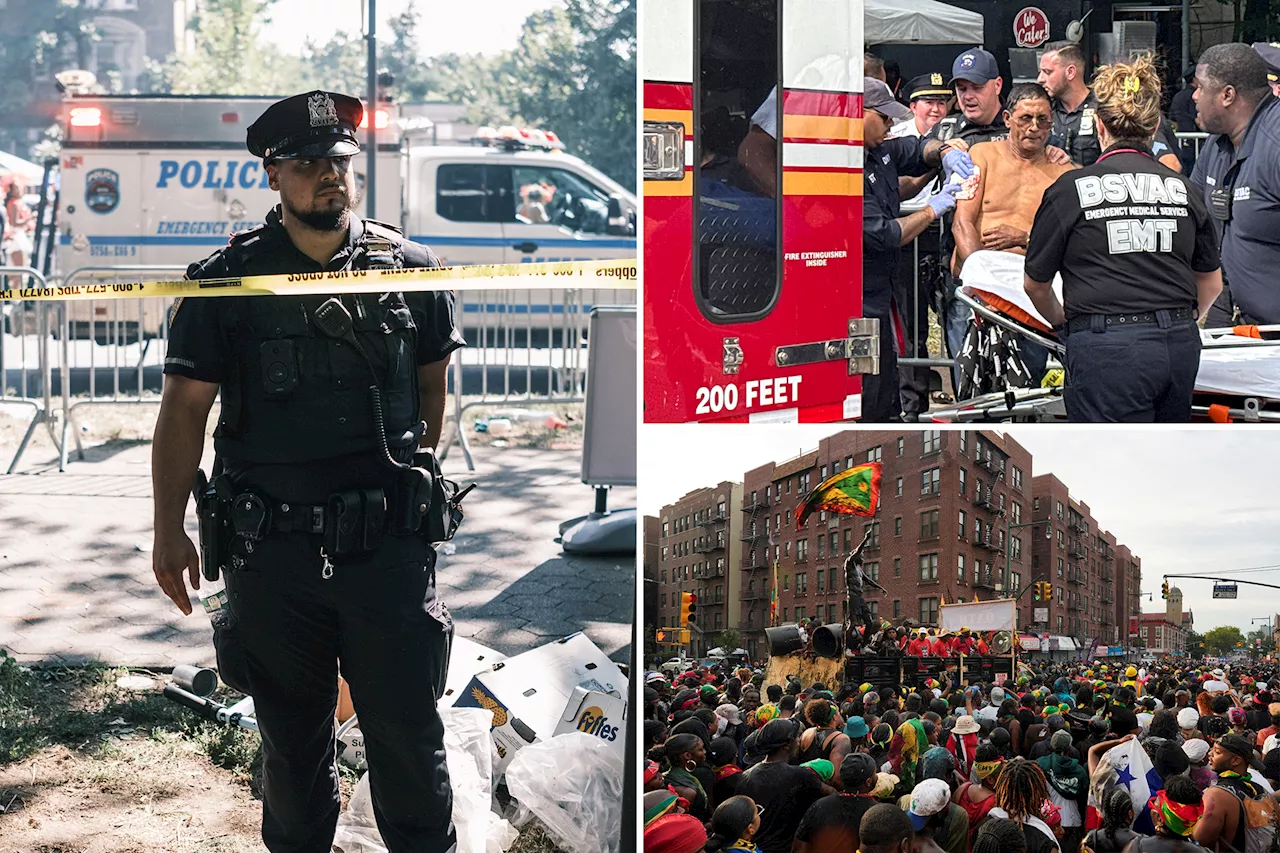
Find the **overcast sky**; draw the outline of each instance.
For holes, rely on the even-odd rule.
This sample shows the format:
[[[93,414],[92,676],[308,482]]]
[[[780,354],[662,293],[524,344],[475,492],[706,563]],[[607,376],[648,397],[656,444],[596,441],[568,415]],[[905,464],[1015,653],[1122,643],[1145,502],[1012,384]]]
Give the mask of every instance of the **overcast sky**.
[[[558,0],[482,0],[481,4],[440,0],[417,0],[416,5],[420,13],[419,38],[424,58],[447,52],[467,53],[494,53],[515,47],[525,19],[534,11],[558,5]],[[272,22],[264,31],[263,36],[289,54],[297,54],[307,38],[323,43],[336,33],[363,34],[365,0],[277,0],[271,11]],[[378,0],[376,4],[379,40],[390,37],[389,20],[403,12],[410,0]]]
[[[1157,430],[1077,429],[1034,425],[1007,431],[1033,455],[1034,474],[1055,473],[1076,497],[1088,504],[1095,519],[1142,559],[1144,592],[1154,592],[1154,599],[1142,598],[1144,611],[1163,610],[1160,588],[1163,573],[1217,575],[1227,570],[1271,566],[1276,569],[1235,576],[1280,585],[1280,501],[1271,489],[1280,483],[1280,435],[1268,428]],[[692,490],[726,480],[740,481],[744,472],[769,461],[781,461],[816,448],[819,438],[841,430],[836,426],[645,426],[639,432],[640,510],[648,515]],[[1237,601],[1211,599],[1211,581],[1174,580],[1184,593],[1184,608],[1194,612],[1196,629],[1202,633],[1220,624],[1233,624],[1247,632],[1254,627],[1249,620],[1280,613],[1280,590],[1241,585]]]

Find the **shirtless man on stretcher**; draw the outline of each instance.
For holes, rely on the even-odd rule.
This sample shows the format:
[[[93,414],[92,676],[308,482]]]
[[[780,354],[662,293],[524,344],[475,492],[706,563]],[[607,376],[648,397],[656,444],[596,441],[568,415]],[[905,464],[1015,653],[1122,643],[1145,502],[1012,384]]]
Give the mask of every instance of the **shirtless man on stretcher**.
[[[1052,126],[1052,111],[1047,92],[1037,84],[1019,84],[1011,89],[1004,118],[1009,131],[1008,139],[974,144],[969,153],[979,172],[975,177],[971,196],[967,186],[958,197],[953,230],[956,247],[952,261],[952,271],[958,278],[967,256],[978,250],[1009,251],[1024,255],[1030,230],[1045,191],[1061,174],[1077,167],[1070,164],[1055,165],[1049,161],[1046,149]]]

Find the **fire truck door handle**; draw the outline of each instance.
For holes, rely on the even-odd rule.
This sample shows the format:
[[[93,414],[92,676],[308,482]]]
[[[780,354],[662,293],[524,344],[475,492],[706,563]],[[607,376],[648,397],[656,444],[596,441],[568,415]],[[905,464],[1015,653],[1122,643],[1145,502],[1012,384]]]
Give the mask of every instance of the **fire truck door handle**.
[[[513,248],[524,253],[532,253],[536,251],[538,247],[536,243],[527,241],[519,243],[515,244],[514,243]]]

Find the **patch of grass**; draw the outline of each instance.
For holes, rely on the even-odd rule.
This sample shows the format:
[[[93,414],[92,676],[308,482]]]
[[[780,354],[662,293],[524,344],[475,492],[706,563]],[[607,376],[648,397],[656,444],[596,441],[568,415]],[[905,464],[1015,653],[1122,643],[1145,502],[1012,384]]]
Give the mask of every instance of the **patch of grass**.
[[[30,668],[21,665],[0,648],[0,766],[20,761],[47,746],[61,744],[95,757],[110,758],[115,751],[113,736],[129,730],[162,742],[189,741],[216,766],[233,771],[249,781],[260,775],[261,759],[260,739],[255,733],[199,719],[193,713],[155,693],[141,693],[120,689],[115,682],[129,670],[94,664],[77,667]],[[241,696],[225,689],[214,696],[220,701],[236,701]]]

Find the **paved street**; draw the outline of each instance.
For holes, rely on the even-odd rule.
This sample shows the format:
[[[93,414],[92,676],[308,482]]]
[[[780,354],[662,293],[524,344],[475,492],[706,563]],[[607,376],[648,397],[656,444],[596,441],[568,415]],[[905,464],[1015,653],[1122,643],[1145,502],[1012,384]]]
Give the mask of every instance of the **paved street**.
[[[155,585],[150,565],[151,522],[150,443],[118,441],[88,449],[86,462],[73,462],[65,473],[57,473],[56,463],[29,452],[18,475],[0,476],[0,646],[24,662],[74,663],[97,659],[109,664],[161,668],[183,663],[213,664],[211,633],[202,609],[185,618]],[[467,518],[455,542],[456,553],[439,558],[438,579],[460,634],[510,655],[581,629],[617,661],[627,660],[634,595],[634,560],[564,555],[556,541],[559,523],[592,510],[593,494],[579,479],[581,451],[477,448],[475,475],[467,474],[461,453],[455,450],[445,463],[446,472],[464,483],[474,479],[480,486],[466,501]],[[635,489],[614,489],[610,507],[635,506]],[[195,540],[195,516],[189,506],[187,528]],[[205,466],[207,471],[212,449],[206,448]]]

